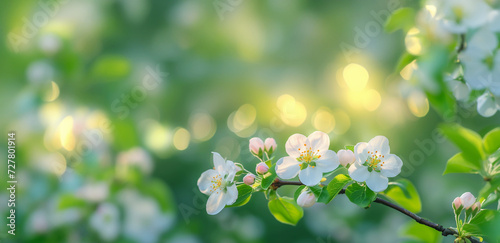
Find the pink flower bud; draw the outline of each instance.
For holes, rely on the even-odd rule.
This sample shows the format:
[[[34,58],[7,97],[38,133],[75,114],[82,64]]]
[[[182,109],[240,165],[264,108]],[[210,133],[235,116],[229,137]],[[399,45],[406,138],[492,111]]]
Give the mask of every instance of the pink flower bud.
[[[243,181],[246,185],[250,185],[254,184],[255,180],[255,175],[251,174],[247,174],[243,179]]]
[[[343,149],[338,151],[338,156],[340,164],[344,165],[342,166],[346,166],[349,164],[350,164],[354,163],[355,159],[355,157],[354,153],[350,150],[343,150]]]
[[[258,164],[257,164],[256,168],[256,172],[260,174],[264,174],[268,172],[269,168],[266,163],[262,162]]]
[[[461,205],[462,207],[462,203],[460,197],[456,197],[453,202],[453,204],[455,208],[456,209],[458,209]]]
[[[477,202],[473,204],[471,208],[473,209],[471,210],[480,210],[481,208],[481,203],[479,202]]]
[[[261,138],[255,137],[253,138],[251,138],[249,142],[249,148],[250,150],[253,154],[258,155],[260,150],[264,151],[264,143]]]
[[[298,196],[297,200],[297,204],[302,207],[309,207],[313,206],[316,202],[316,200],[315,196],[312,192],[304,191]]]
[[[271,138],[266,138],[265,143],[265,150],[268,152],[274,152],[276,150],[277,146],[275,139]]]
[[[463,193],[460,197],[462,204],[465,209],[468,209],[475,203],[476,199],[470,192]]]

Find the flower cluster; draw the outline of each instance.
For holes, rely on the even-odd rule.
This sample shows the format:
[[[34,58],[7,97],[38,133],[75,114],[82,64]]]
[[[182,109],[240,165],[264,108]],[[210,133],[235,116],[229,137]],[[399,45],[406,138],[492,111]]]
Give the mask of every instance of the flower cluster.
[[[463,238],[467,238],[471,236],[471,235],[463,230],[464,225],[470,223],[473,218],[478,214],[481,209],[481,202],[477,201],[473,194],[469,192],[465,192],[459,197],[457,197],[453,200],[452,207],[454,209],[455,219],[457,225],[458,235],[458,239]],[[464,220],[461,219],[461,214],[464,210],[465,212]]]

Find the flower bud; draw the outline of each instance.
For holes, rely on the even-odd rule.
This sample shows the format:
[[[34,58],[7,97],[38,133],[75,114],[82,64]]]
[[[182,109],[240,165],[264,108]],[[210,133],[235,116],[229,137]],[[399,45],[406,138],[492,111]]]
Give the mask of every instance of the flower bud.
[[[258,164],[257,164],[256,168],[256,172],[260,174],[264,174],[268,172],[269,168],[266,163],[262,162]]]
[[[463,193],[460,197],[462,204],[465,209],[468,209],[475,203],[476,199],[470,192]]]
[[[302,207],[310,207],[316,203],[316,199],[314,194],[313,193],[308,191],[304,191],[298,196],[297,200],[297,204]]]
[[[481,203],[479,202],[477,202],[473,204],[471,208],[473,211],[477,211],[475,210],[479,211],[481,208]]]
[[[456,197],[453,202],[453,205],[455,209],[459,209],[462,205],[462,203],[460,197]]]
[[[251,152],[255,155],[259,155],[260,153],[260,152],[264,151],[264,143],[260,138],[256,137],[252,138],[251,138],[249,142],[249,148]]]
[[[276,150],[277,146],[275,139],[271,138],[266,138],[265,143],[265,151],[268,153],[272,153]]]
[[[243,179],[243,181],[246,185],[250,185],[254,184],[255,180],[255,175],[251,174],[247,174]]]
[[[338,156],[340,164],[344,165],[342,166],[346,166],[349,164],[350,164],[354,163],[355,159],[355,157],[354,153],[350,150],[343,150],[343,149],[338,151]]]

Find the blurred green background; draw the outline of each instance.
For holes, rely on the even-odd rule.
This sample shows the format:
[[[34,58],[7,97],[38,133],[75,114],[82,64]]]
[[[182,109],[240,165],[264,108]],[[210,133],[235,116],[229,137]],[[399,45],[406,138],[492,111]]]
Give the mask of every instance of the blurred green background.
[[[9,236],[4,222],[0,228],[0,242],[210,242],[421,242],[401,236],[411,221],[405,216],[380,205],[364,210],[352,204],[342,195],[328,205],[317,205],[305,210],[305,217],[294,227],[278,223],[268,211],[264,196],[257,193],[245,207],[225,209],[217,216],[208,216],[205,211],[206,197],[199,192],[196,183],[200,173],[212,167],[212,150],[253,170],[257,162],[247,150],[250,137],[274,137],[278,142],[277,158],[285,155],[284,146],[287,138],[294,133],[308,134],[316,130],[327,132],[331,139],[331,148],[335,151],[382,134],[390,139],[391,152],[403,158],[404,168],[399,177],[413,181],[421,195],[423,211],[420,215],[446,226],[454,225],[451,200],[466,191],[478,191],[482,185],[478,175],[442,175],[446,160],[458,151],[437,133],[436,126],[444,120],[429,107],[425,96],[414,92],[394,70],[398,57],[405,48],[403,33],[384,34],[382,21],[394,8],[419,5],[413,1],[336,1],[284,0],[262,1],[235,0],[197,1],[120,0],[58,1],[41,0],[35,1],[6,2],[0,10],[1,55],[0,64],[2,115],[0,126],[4,133],[16,131],[17,221],[16,236]],[[458,122],[482,135],[500,121],[500,114],[488,119],[478,116],[474,107],[460,107]],[[7,217],[7,191],[0,191],[0,212]],[[6,163],[0,167],[1,186],[6,186]],[[294,188],[280,188],[280,194],[292,194]],[[8,150],[3,149],[0,153],[5,158]],[[5,149],[7,140],[0,142]]]

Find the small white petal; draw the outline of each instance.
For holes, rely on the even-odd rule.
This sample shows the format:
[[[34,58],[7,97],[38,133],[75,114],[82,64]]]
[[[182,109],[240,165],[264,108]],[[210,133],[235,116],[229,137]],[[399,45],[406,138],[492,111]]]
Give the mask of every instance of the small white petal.
[[[486,93],[482,94],[477,100],[477,109],[479,114],[484,117],[489,117],[493,116],[496,112],[497,110],[497,106],[493,98],[490,94]]]
[[[286,151],[288,155],[294,158],[300,157],[301,153],[299,149],[303,149],[310,145],[308,139],[304,135],[300,134],[292,134],[294,135],[290,136],[285,145]],[[306,146],[303,145],[306,144]]]
[[[370,173],[368,170],[368,167],[361,165],[357,163],[353,163],[349,168],[349,174],[352,179],[359,182],[364,182],[369,177]]]
[[[216,152],[212,152],[213,154],[213,161],[215,169],[216,170],[223,173],[226,162],[224,158],[218,153]]]
[[[197,183],[198,186],[200,191],[205,194],[210,195],[211,193],[210,191],[212,188],[213,183],[211,182],[213,177],[219,175],[218,172],[212,169],[211,169],[202,173]]]
[[[307,186],[314,186],[320,183],[320,182],[322,178],[322,173],[320,169],[316,167],[317,168],[312,168],[310,166],[303,170],[300,170],[299,174],[299,178],[302,183]]]
[[[357,164],[362,165],[368,158],[369,157],[368,152],[369,151],[371,150],[371,146],[367,143],[365,142],[361,142],[357,144],[356,144],[354,148],[354,152],[356,156],[356,163],[359,163]]]
[[[334,151],[330,150],[328,150],[322,154],[321,158],[315,161],[316,163],[317,168],[318,168],[324,173],[332,171],[338,167],[339,165],[339,160],[337,155]]]
[[[393,177],[398,175],[401,171],[401,170],[403,163],[401,159],[397,156],[393,154],[388,154],[390,155],[385,155],[385,157],[383,161],[384,163],[382,167],[381,168],[381,174],[386,177]]]
[[[227,175],[227,181],[231,182],[233,181],[238,168],[232,161],[228,160],[227,160],[224,168]]]
[[[231,205],[236,201],[238,196],[238,192],[236,184],[234,184],[231,186],[226,188],[227,192],[226,194],[227,200],[227,205]]]
[[[289,156],[280,159],[276,164],[276,172],[279,177],[283,179],[290,179],[296,177],[300,170],[300,162],[296,160],[296,159]]]
[[[385,190],[388,186],[388,178],[382,175],[381,173],[377,172],[372,172],[366,181],[367,186],[373,191],[376,192],[380,192]]]
[[[323,132],[319,131],[316,131],[314,132],[308,136],[308,139],[312,148],[313,151],[317,151],[318,150],[321,152],[329,149],[330,144],[330,140],[327,134]]]
[[[372,149],[376,150],[378,154],[385,155],[390,153],[389,141],[388,140],[385,136],[376,136],[369,141],[368,144],[371,145]],[[371,151],[374,152],[376,151]]]
[[[218,213],[224,208],[228,201],[229,197],[227,197],[225,192],[221,191],[217,192],[219,193],[212,193],[209,198],[207,202],[206,210],[209,215],[214,215]]]

